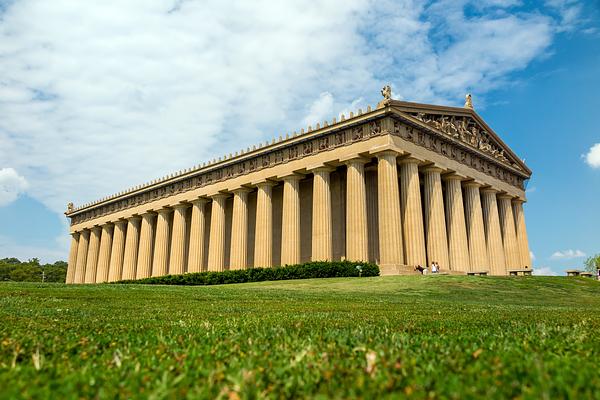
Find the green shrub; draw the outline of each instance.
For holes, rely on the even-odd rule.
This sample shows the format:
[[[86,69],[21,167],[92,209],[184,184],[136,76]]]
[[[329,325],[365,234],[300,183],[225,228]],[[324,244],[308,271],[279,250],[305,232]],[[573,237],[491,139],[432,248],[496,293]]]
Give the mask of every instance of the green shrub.
[[[255,268],[240,270],[231,270],[219,272],[212,272],[190,273],[147,278],[138,280],[127,280],[118,282],[127,284],[132,283],[171,285],[214,285],[251,282],[284,280],[341,277],[356,277],[360,276],[369,277],[379,275],[379,267],[374,264],[359,262],[343,261],[339,262],[311,262],[302,264],[268,268]]]

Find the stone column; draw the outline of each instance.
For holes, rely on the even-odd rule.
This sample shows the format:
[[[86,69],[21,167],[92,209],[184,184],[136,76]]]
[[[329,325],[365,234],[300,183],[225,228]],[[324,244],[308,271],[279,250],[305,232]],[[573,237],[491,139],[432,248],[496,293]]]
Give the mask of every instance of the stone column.
[[[464,185],[465,189],[465,215],[467,230],[471,268],[472,271],[490,271],[490,266],[486,240],[480,192],[480,185],[474,182],[470,182]]]
[[[169,255],[170,233],[170,228],[169,217],[172,210],[168,208],[164,208],[157,211],[157,217],[154,250],[152,265],[152,276],[155,277],[167,275],[168,271]]]
[[[95,283],[97,268],[101,229],[100,227],[96,226],[91,229],[88,252],[86,263],[85,276],[85,283]]]
[[[461,183],[462,178],[455,174],[445,176],[446,186],[446,210],[449,251],[449,264],[451,270],[467,272],[470,268],[469,248],[468,243],[462,192]]]
[[[446,223],[441,178],[442,169],[435,167],[429,167],[424,170],[424,196],[425,214],[424,214],[428,263],[436,262],[443,269],[450,269]]]
[[[80,283],[84,283],[85,277],[85,273],[88,251],[90,235],[90,229],[85,229],[80,233],[77,254],[76,268],[74,278],[74,283],[78,284]]]
[[[522,268],[521,263],[516,234],[515,223],[512,206],[512,196],[508,195],[500,195],[498,198],[498,204],[500,221],[506,265],[506,270]],[[509,274],[507,270],[505,274]]]
[[[79,236],[80,236],[79,232],[70,233],[72,237],[69,255],[67,273],[65,283],[70,284],[74,282],[75,273],[77,260],[77,252],[79,244]]]
[[[113,230],[114,228],[112,223],[107,223],[102,225],[102,229],[99,254],[97,271],[96,276],[96,283],[100,283],[107,282],[109,277],[109,272],[111,253]]]
[[[281,265],[294,265],[300,263],[301,251],[301,244],[300,240],[301,236],[300,225],[300,181],[304,177],[301,175],[290,175],[282,178],[284,183],[283,194],[282,227],[281,260]]]
[[[202,272],[203,268],[204,252],[205,224],[205,206],[208,200],[203,198],[199,198],[191,202],[192,204],[192,209],[190,233],[190,241],[188,259],[188,272]]]
[[[141,215],[142,219],[141,224],[140,240],[139,247],[136,270],[136,279],[141,279],[150,277],[152,273],[153,247],[154,233],[154,222],[156,214],[152,212],[148,212]]]
[[[267,181],[257,184],[256,226],[255,229],[255,240],[254,267],[272,267],[272,262],[273,225],[272,206],[272,187],[275,186],[274,182]]]
[[[520,260],[520,268],[532,268],[532,262],[528,242],[528,238],[523,207],[524,200],[517,199],[512,202],[513,208],[513,212],[515,220],[516,231]]]
[[[124,280],[134,280],[136,277],[136,270],[139,241],[139,236],[141,217],[137,216],[128,217],[127,229],[125,243],[125,248],[122,278]]]
[[[379,229],[380,263],[383,266],[398,266],[404,264],[404,256],[402,238],[402,229],[400,205],[400,198],[398,182],[397,159],[397,153],[390,151],[377,154],[378,160],[378,209]]]
[[[124,259],[125,237],[126,237],[127,221],[119,220],[114,223],[113,237],[110,261],[109,274],[109,282],[113,282],[121,280],[122,276],[123,263]]]
[[[346,259],[353,261],[368,261],[369,258],[367,216],[366,191],[364,169],[364,164],[369,161],[361,158],[354,158],[344,162],[347,166],[346,215]]]
[[[332,222],[331,200],[330,173],[336,169],[328,167],[319,167],[312,170],[314,175],[313,188],[312,223],[312,252],[311,261],[332,261],[333,255]]]
[[[410,266],[422,265],[426,265],[426,256],[421,198],[418,168],[419,161],[413,158],[401,159],[401,206],[406,264]]]
[[[245,269],[248,267],[247,258],[248,229],[248,194],[251,190],[247,188],[240,188],[233,191],[234,196],[233,201],[231,238],[230,257],[230,270]]]
[[[484,222],[490,267],[490,273],[493,275],[506,275],[506,263],[503,246],[496,195],[499,191],[489,188],[482,191],[482,199]]]
[[[213,196],[212,197],[212,204],[210,230],[209,243],[208,266],[208,271],[223,271],[225,266],[224,264],[225,252],[225,205],[228,194],[218,194]]]
[[[170,256],[169,263],[169,274],[172,275],[183,274],[185,271],[185,245],[186,223],[186,212],[188,208],[188,204],[178,204],[172,207],[174,209]]]

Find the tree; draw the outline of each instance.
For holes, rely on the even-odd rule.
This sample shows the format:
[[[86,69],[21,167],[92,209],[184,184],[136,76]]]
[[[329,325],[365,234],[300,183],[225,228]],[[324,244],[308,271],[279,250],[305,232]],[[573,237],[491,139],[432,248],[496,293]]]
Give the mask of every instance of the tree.
[[[600,254],[596,254],[596,255],[590,257],[584,261],[584,266],[586,271],[594,273],[599,269],[600,269]]]

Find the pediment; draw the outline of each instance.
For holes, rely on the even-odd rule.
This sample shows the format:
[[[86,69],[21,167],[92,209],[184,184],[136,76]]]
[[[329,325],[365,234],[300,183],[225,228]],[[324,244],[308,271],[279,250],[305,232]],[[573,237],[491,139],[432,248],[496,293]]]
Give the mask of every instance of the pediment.
[[[398,102],[399,107],[395,107],[402,115],[427,126],[488,156],[525,174],[530,175],[531,171],[510,149],[473,110],[448,107],[438,107],[434,106],[429,109],[424,105],[411,103]]]

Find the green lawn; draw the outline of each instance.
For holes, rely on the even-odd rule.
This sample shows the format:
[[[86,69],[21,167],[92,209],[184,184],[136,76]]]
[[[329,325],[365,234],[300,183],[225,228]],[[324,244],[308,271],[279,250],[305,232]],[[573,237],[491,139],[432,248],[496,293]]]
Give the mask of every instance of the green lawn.
[[[339,398],[410,397],[421,398],[600,398],[600,283],[586,278],[547,277],[507,278],[443,276],[411,276],[376,278],[343,278],[198,287],[123,285],[70,286],[47,284],[0,283],[0,397],[5,398],[239,398],[330,397]]]

